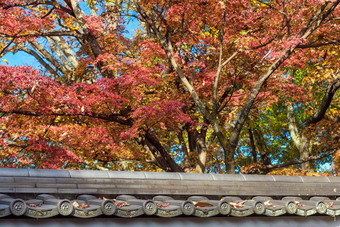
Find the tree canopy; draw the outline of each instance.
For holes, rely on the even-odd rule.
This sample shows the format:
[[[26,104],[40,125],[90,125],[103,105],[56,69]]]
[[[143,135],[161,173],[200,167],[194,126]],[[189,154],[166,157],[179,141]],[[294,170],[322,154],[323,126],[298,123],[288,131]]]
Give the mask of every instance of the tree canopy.
[[[0,56],[4,63],[0,67],[0,166],[8,167],[55,168],[89,168],[121,170],[138,170],[233,173],[274,173],[278,174],[311,173],[319,171],[325,163],[332,163],[333,173],[338,173],[340,166],[340,81],[339,66],[340,0],[277,0],[273,1],[251,0],[224,1],[218,0],[63,0],[0,0]],[[23,52],[32,56],[40,63],[40,67],[24,66],[13,66],[5,63],[7,53],[19,54]],[[135,33],[129,34],[128,26],[131,21],[138,23]]]

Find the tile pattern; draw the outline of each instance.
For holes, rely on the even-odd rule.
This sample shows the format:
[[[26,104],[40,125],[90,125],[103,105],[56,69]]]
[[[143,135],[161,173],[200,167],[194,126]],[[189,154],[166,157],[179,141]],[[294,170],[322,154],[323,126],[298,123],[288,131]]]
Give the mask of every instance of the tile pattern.
[[[0,168],[0,217],[5,217],[10,215],[37,218],[47,218],[59,215],[83,218],[93,218],[99,216],[106,216],[130,218],[143,215],[165,217],[187,216],[210,217],[218,215],[225,216],[245,217],[250,215],[267,216],[294,215],[300,216],[321,215],[326,215],[334,217],[340,215],[340,177],[276,176],[246,175],[167,173],[137,172],[96,171],[84,170],[62,170],[12,169]]]
[[[36,198],[27,200],[17,199],[11,197],[5,194],[0,194],[0,217],[5,217],[10,215],[19,216],[27,216],[33,218],[49,218],[57,215],[68,216],[72,216],[80,218],[93,218],[101,215],[110,216],[115,216],[127,218],[131,218],[143,215],[165,217],[187,216],[210,217],[218,215],[227,216],[243,217],[251,215],[278,216],[286,214],[302,216],[308,216],[316,214],[321,215],[328,215],[334,217],[340,215],[340,197],[336,200],[332,200],[326,197],[312,197],[308,200],[304,200],[298,197],[284,197],[280,200],[276,200],[269,197],[254,197],[249,200],[243,200],[239,197],[228,196],[223,197],[219,200],[211,200],[204,196],[192,196],[187,198],[187,200],[176,200],[169,196],[156,196],[151,199],[139,199],[134,196],[128,195],[120,195],[113,199],[109,199],[101,197],[98,198],[92,195],[81,195],[75,200],[59,199],[54,196],[46,194],[40,194]]]

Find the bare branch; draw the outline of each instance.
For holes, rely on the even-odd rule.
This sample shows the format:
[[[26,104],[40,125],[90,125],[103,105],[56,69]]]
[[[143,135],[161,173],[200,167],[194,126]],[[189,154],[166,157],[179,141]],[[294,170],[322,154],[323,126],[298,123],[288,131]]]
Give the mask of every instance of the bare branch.
[[[52,125],[56,119],[57,116],[54,116],[47,128],[45,130],[42,137],[45,137],[49,129]]]
[[[239,52],[240,51],[235,51],[227,60],[222,63],[222,55],[220,56],[218,69],[215,76],[215,81],[213,91],[213,118],[217,118],[216,117],[218,110],[219,106],[219,102],[217,101],[217,97],[218,85],[221,72],[224,66],[230,62]],[[222,53],[223,48],[221,45],[221,53]],[[220,44],[223,45],[223,39]]]
[[[221,68],[222,68],[232,60],[239,52],[240,51],[235,51],[228,59],[221,64]]]
[[[212,114],[213,118],[216,118],[217,112],[217,93],[219,81],[220,76],[222,68],[223,47],[224,34],[224,30],[226,15],[226,0],[224,2],[224,9],[222,21],[222,25],[220,31],[220,50],[218,62],[218,68],[215,77],[214,85],[213,90],[213,107]]]
[[[309,48],[314,48],[323,46],[335,44],[339,44],[340,42],[340,40],[332,40],[334,41],[330,41],[321,43],[315,43],[300,45],[299,45],[296,47],[302,49]]]

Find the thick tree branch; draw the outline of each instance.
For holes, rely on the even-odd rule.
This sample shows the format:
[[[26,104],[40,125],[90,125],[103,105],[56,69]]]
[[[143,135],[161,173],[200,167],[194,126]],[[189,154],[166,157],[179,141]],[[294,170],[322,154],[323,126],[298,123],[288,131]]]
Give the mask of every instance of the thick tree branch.
[[[336,92],[340,87],[340,75],[336,77],[328,87],[326,92],[324,96],[318,109],[314,115],[305,122],[305,124],[306,126],[317,123],[318,122],[324,118],[326,112],[329,107],[334,96]]]
[[[23,47],[19,47],[18,49],[31,55],[36,58],[37,62],[38,60],[39,62],[47,71],[53,75],[58,76],[58,72],[54,69],[47,63],[43,60],[39,54],[32,50],[22,46]]]
[[[17,38],[34,37],[40,37],[57,36],[72,36],[78,38],[82,38],[82,35],[73,31],[55,31],[51,32],[38,32],[34,34],[25,34],[21,35],[19,34],[13,35],[1,32],[0,35],[1,36],[7,38]]]
[[[55,53],[56,53],[56,54],[61,61],[63,66],[69,71],[73,70],[72,66],[71,65],[67,59],[65,57],[59,47],[57,43],[54,43],[54,42],[51,38],[47,37],[46,38],[50,46],[51,50]]]
[[[111,114],[105,115],[107,114],[93,113],[88,113],[80,114],[82,113],[77,114],[59,113],[52,112],[48,113],[37,112],[24,110],[4,110],[0,109],[0,113],[7,114],[16,114],[30,116],[34,117],[47,116],[59,116],[78,117],[83,116],[93,118],[104,120],[112,122],[116,122],[123,125],[131,126],[133,122],[131,118],[126,118],[123,116],[119,114]]]
[[[338,148],[328,149],[333,151],[317,156],[309,156],[309,157],[305,159],[301,159],[287,162],[279,164],[270,165],[260,166],[256,166],[248,170],[243,174],[252,174],[257,173],[260,171],[269,171],[273,169],[289,167],[289,166],[302,164],[311,161],[319,160],[325,158],[326,158],[334,154],[338,151],[340,147],[336,147]]]
[[[159,38],[161,39],[161,43],[169,59],[171,64],[179,76],[182,82],[187,88],[197,106],[198,106],[205,118],[211,120],[211,118],[210,114],[201,100],[195,89],[185,76],[184,73],[181,68],[177,63],[173,55],[173,48],[170,39],[165,40],[160,37]]]
[[[242,86],[241,84],[237,84],[236,81],[236,75],[232,85],[226,88],[224,92],[220,98],[218,102],[218,112],[222,111],[224,109],[231,99],[234,92],[240,89]],[[228,100],[225,99],[229,98],[228,99]],[[224,105],[223,103],[224,101]]]
[[[45,15],[41,17],[43,19],[50,15],[53,11],[54,11],[55,7],[52,7],[52,8],[48,10],[48,11]]]
[[[67,72],[67,68],[63,64],[59,63],[59,61],[54,57],[53,57],[51,53],[46,50],[43,46],[36,41],[31,41],[30,44],[36,51],[37,52],[45,59],[51,64],[53,65],[59,70],[63,73],[65,73]]]
[[[91,33],[88,30],[88,26],[85,19],[85,14],[79,5],[79,0],[70,0],[69,3],[72,9],[79,24],[83,30],[84,32],[84,36],[87,41],[90,45],[93,54],[96,58],[100,55],[103,54],[103,50],[102,49],[97,41],[96,37]],[[99,64],[98,67],[101,70],[102,65]]]
[[[73,52],[71,48],[68,44],[63,37],[53,36],[49,37],[57,44],[67,58],[70,63],[71,63],[73,68],[77,68],[78,64],[78,61],[76,56]]]
[[[148,148],[155,147],[155,150],[152,150],[154,155],[156,158],[157,160],[157,157],[162,158],[166,163],[166,165],[170,168],[166,170],[172,172],[183,172],[183,170],[172,158],[167,152],[156,137],[151,132],[147,131],[146,130],[144,134],[143,138],[144,137],[146,141],[146,145],[147,145],[150,147]],[[156,154],[159,153],[160,157]],[[156,151],[157,151],[157,153],[153,152]]]
[[[234,85],[230,85],[232,86],[227,87],[224,92],[220,98],[218,102],[218,111],[221,111],[223,109],[224,105],[221,108],[221,106],[227,97],[228,97],[230,92],[234,89]]]

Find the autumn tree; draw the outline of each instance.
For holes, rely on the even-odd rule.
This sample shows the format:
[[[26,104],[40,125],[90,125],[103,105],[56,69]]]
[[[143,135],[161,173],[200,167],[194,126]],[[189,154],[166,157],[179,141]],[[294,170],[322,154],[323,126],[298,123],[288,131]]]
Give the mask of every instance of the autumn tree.
[[[128,1],[28,0],[4,1],[0,2],[0,54],[24,52],[34,57],[42,66],[38,69],[25,66],[13,67],[6,65],[0,66],[0,125],[2,166],[25,166],[51,168],[91,168],[164,170],[169,171],[225,172],[232,173],[242,165],[242,159],[246,158],[242,145],[251,148],[254,162],[261,161],[266,168],[271,165],[270,160],[273,156],[265,153],[262,128],[256,126],[260,115],[277,118],[270,110],[284,103],[285,118],[281,118],[290,136],[287,140],[295,145],[301,155],[291,164],[299,164],[333,154],[325,151],[316,152],[312,159],[304,154],[312,149],[320,150],[326,138],[334,138],[334,148],[337,144],[335,130],[328,130],[326,120],[335,121],[339,115],[337,108],[339,83],[337,73],[338,61],[339,1],[257,1],[253,0],[231,1],[198,0],[188,1],[170,1],[158,0],[144,1],[132,0]],[[131,39],[126,34],[126,25],[129,20],[138,21],[140,26]],[[301,119],[302,123],[294,121],[302,103],[311,107]],[[276,127],[265,135],[271,137],[281,134],[283,127]],[[296,73],[300,71],[307,71],[299,82]],[[300,144],[309,144],[319,139],[314,147]],[[320,82],[324,87],[315,86],[315,81]],[[287,163],[292,161],[289,157],[281,161]]]

